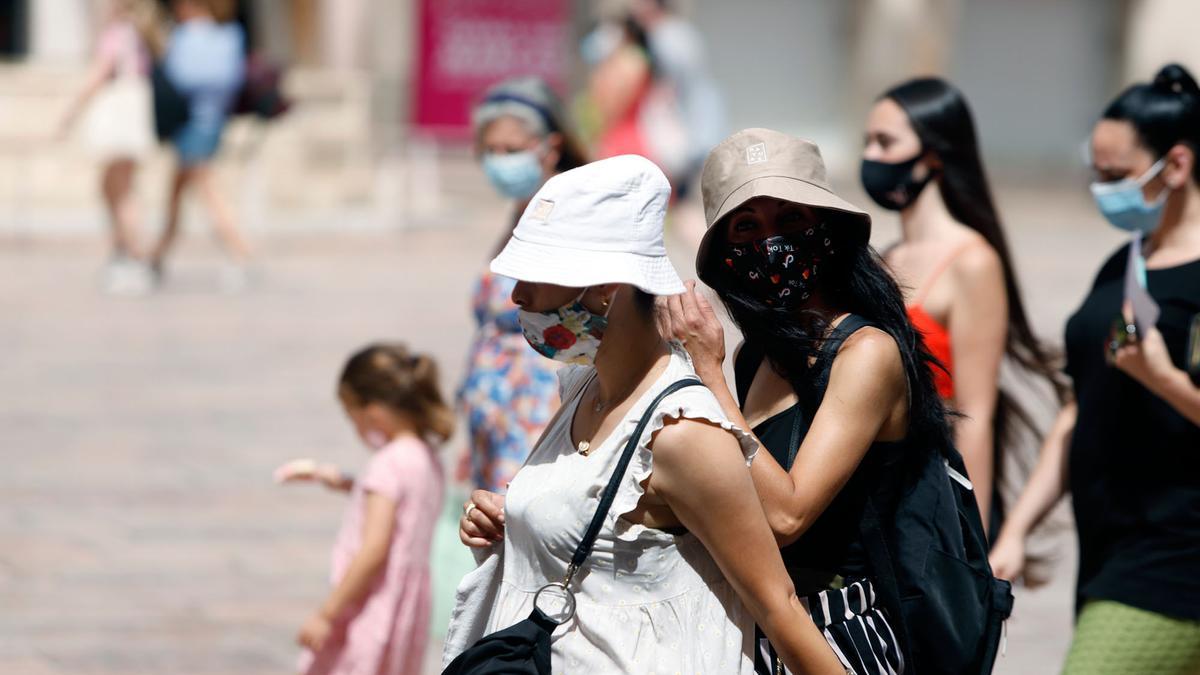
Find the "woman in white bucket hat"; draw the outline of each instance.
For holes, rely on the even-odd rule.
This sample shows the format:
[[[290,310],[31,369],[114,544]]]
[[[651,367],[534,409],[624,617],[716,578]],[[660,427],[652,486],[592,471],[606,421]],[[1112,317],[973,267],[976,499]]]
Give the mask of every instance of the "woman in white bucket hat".
[[[842,666],[796,597],[746,468],[758,446],[730,422],[711,393],[699,385],[672,391],[655,407],[657,396],[696,374],[684,349],[660,336],[654,319],[654,297],[683,292],[684,287],[665,253],[661,227],[671,188],[662,172],[644,157],[625,155],[596,162],[551,178],[534,197],[491,269],[519,280],[514,293],[527,339],[541,354],[576,365],[561,369],[563,407],[512,482],[505,498],[478,490],[464,508],[460,537],[484,556],[499,555],[495,588],[474,606],[462,597],[475,580],[469,575],[460,589],[460,606],[447,638],[447,661],[480,636],[507,628],[530,615],[538,590],[567,576],[573,554],[627,443],[635,449],[591,553],[569,585],[575,596],[575,614],[553,632],[552,659],[554,672],[618,673],[677,672],[754,673],[754,622],[762,626],[794,673],[844,673]],[[469,628],[467,617],[472,611],[487,618]],[[633,441],[645,412],[650,420]]]

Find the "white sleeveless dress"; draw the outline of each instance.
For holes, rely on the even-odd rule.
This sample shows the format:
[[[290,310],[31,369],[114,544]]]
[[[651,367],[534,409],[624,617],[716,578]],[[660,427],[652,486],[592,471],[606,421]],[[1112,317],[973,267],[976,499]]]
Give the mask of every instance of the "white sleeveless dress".
[[[725,428],[737,437],[748,466],[757,448],[750,436],[730,423],[710,390],[695,385],[673,393],[660,404],[642,436],[593,551],[573,583],[577,602],[576,615],[553,633],[552,662],[555,673],[678,673],[747,674],[754,672],[754,621],[703,545],[690,533],[677,536],[629,522],[620,516],[635,509],[643,492],[642,482],[653,472],[653,454],[646,445],[669,417],[702,420]],[[621,452],[653,397],[673,382],[696,375],[686,352],[674,344],[669,366],[608,437],[586,457],[576,452],[569,435],[581,385],[592,375],[591,367],[569,367],[560,371],[561,391],[573,398],[510,484],[506,499],[506,529],[501,574],[484,633],[496,632],[528,617],[536,591],[548,582],[561,580]]]

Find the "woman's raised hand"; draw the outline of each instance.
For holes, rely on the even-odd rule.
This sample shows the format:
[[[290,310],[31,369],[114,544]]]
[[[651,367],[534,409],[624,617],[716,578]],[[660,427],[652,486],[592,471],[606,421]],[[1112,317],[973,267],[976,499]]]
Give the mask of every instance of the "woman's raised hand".
[[[680,340],[691,355],[697,374],[707,383],[710,376],[721,374],[726,353],[725,348],[724,329],[711,303],[697,290],[695,281],[687,281],[685,292],[679,295],[662,298],[656,304],[656,319],[663,337]]]
[[[483,490],[475,490],[472,494],[470,500],[464,504],[464,513],[460,521],[460,540],[468,547],[485,548],[502,539],[504,530],[504,496],[499,494]]]

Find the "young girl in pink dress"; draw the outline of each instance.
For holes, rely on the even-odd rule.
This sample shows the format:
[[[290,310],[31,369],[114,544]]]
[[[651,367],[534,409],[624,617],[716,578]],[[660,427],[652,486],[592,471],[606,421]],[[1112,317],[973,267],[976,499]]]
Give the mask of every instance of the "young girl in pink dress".
[[[429,356],[412,354],[402,345],[377,343],[353,355],[344,368],[338,386],[339,399],[363,442],[373,450],[364,470],[358,478],[342,473],[337,467],[300,458],[277,469],[278,481],[315,481],[351,495],[332,554],[332,591],[303,625],[297,639],[304,648],[299,671],[307,674],[414,675],[420,672],[427,640],[431,603],[430,550],[433,531],[442,503],[443,474],[432,443],[444,441],[453,431],[454,419],[438,388],[436,366]]]

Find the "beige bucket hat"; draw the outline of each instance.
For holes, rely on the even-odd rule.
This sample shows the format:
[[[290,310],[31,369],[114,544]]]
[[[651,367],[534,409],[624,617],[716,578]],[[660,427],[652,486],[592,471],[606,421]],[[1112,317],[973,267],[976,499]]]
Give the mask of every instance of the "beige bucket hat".
[[[836,216],[827,222],[849,235],[848,244],[866,246],[870,235],[870,217],[866,212],[836,195],[827,182],[825,168],[819,149],[815,144],[777,131],[759,128],[741,130],[725,139],[710,152],[702,170],[701,188],[708,229],[699,247],[696,263],[698,275],[706,284],[713,285],[715,267],[711,258],[710,248],[718,230],[715,226],[724,216],[754,197],[771,197],[824,210]]]

